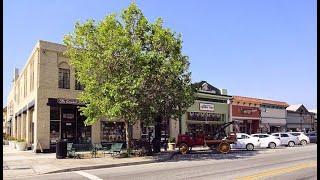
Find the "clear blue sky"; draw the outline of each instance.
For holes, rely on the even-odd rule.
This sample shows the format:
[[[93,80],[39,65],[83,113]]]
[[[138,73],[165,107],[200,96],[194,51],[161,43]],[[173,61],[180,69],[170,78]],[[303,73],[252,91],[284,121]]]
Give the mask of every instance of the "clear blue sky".
[[[137,1],[136,2],[150,22],[161,16],[166,26],[183,35],[183,51],[190,59],[193,82],[204,80],[219,88],[227,88],[229,94],[277,100],[293,104],[303,103],[308,109],[316,109],[316,54],[316,0],[239,0],[220,1],[216,0],[180,1],[163,0],[159,1]],[[77,20],[83,21],[90,18],[100,20],[106,15],[112,12],[119,12],[128,6],[131,1],[75,0],[53,0],[49,1],[37,0],[4,0],[4,7],[4,94],[3,103],[6,103],[8,94],[11,87],[11,81],[14,67],[23,68],[36,42],[41,39],[58,43],[62,43],[64,34],[71,32]]]

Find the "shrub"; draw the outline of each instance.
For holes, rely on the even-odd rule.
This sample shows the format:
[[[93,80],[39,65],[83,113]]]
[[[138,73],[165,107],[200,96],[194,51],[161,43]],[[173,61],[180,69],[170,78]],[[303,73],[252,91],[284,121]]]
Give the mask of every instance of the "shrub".
[[[27,142],[23,139],[18,139],[17,142]]]

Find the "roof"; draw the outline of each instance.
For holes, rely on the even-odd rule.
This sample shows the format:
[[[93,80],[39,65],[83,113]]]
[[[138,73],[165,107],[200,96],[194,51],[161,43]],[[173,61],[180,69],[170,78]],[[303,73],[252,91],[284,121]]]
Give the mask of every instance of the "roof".
[[[301,104],[296,104],[294,105],[290,105],[290,106],[285,109],[291,111],[296,111],[303,105]]]
[[[317,115],[317,109],[311,109],[313,110],[309,110],[309,112],[316,113]]]
[[[240,96],[233,96],[233,100],[236,101],[240,101],[252,103],[259,104],[259,105],[262,104],[268,104],[281,106],[286,107],[290,106],[285,102],[270,100],[263,99],[257,98],[248,97]]]

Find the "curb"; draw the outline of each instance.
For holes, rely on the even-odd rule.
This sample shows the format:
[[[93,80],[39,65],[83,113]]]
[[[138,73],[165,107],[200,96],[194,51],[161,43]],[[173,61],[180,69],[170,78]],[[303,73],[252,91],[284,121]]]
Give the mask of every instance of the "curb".
[[[44,174],[49,174],[65,172],[75,171],[86,170],[96,169],[107,168],[120,167],[125,166],[138,165],[147,164],[163,162],[167,161],[169,158],[168,159],[160,160],[154,160],[144,161],[136,162],[122,163],[116,164],[100,165],[88,166],[82,167],[68,168],[54,171],[43,173]]]

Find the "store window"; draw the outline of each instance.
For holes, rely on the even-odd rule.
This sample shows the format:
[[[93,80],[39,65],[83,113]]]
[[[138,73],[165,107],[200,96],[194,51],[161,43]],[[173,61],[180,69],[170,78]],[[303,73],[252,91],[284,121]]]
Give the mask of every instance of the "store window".
[[[70,89],[70,70],[68,69],[59,68],[59,88],[68,89]]]
[[[126,140],[125,133],[125,126],[124,122],[113,122],[101,121],[101,141],[104,142],[123,142]]]
[[[213,113],[197,112],[188,112],[188,120],[203,121],[224,121],[224,114]]]
[[[57,107],[50,107],[50,144],[52,145],[56,144],[57,140],[60,138],[60,109]]]

